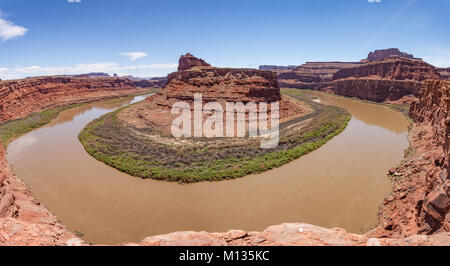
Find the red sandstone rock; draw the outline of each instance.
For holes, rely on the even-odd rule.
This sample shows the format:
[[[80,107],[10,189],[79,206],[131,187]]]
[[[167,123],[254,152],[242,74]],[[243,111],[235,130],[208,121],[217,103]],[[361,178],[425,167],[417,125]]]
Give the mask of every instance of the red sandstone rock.
[[[97,78],[81,77],[80,78],[74,77],[58,76],[56,77],[41,77],[18,80],[4,81],[0,81],[0,122],[20,118],[32,113],[55,107],[59,105],[63,105],[108,97],[121,96],[142,92],[145,90],[136,88],[134,84],[127,79],[104,77]]]
[[[178,71],[181,71],[190,69],[194,67],[201,66],[211,66],[202,59],[196,58],[196,57],[189,53],[188,53],[185,55],[180,57],[179,62]]]
[[[348,78],[346,79],[342,79],[320,84],[315,88],[331,93],[348,97],[355,97],[361,99],[379,102],[383,102],[388,101],[392,102],[401,100],[402,98],[406,97],[409,99],[404,99],[403,103],[408,103],[412,102],[414,98],[413,95],[417,95],[422,87],[422,83],[417,81],[407,81],[386,79],[368,78]]]
[[[177,102],[184,101],[190,103],[193,109],[194,94],[201,94],[204,103],[211,102],[220,102],[225,109],[225,102],[252,102],[257,103],[264,102],[268,103],[279,102],[280,110],[280,119],[301,114],[302,110],[296,105],[281,97],[281,93],[278,84],[276,74],[270,71],[240,68],[220,68],[208,66],[197,66],[186,70],[174,72],[168,75],[168,83],[166,87],[158,93],[148,98],[143,102],[134,107],[133,111],[122,120],[139,120],[130,117],[137,113],[138,118],[144,120],[147,125],[157,127],[162,131],[167,133],[171,130],[169,126],[177,115],[171,115],[170,112],[172,105]],[[181,69],[185,69],[186,65],[181,65],[187,58],[195,63],[197,59],[192,59],[192,56],[181,56],[180,63]],[[268,112],[270,118],[270,104]]]
[[[367,58],[367,60],[371,61],[382,60],[389,57],[394,56],[396,56],[409,59],[415,59],[413,55],[403,52],[396,48],[392,48],[388,49],[376,50],[374,52],[370,52]]]
[[[437,70],[441,76],[443,78],[441,79],[450,80],[450,68],[437,68]]]
[[[333,80],[349,78],[354,78],[369,77],[382,79],[401,80],[406,80],[423,81],[427,79],[439,79],[440,77],[438,73],[434,67],[420,60],[415,60],[396,57],[390,57],[382,60],[370,62],[354,67],[341,69],[333,75]]]
[[[400,237],[423,233],[429,234],[439,232],[449,232],[448,219],[449,209],[449,199],[450,193],[448,193],[449,182],[448,178],[450,153],[449,148],[450,125],[449,121],[450,83],[437,80],[430,80],[425,82],[416,102],[411,106],[410,115],[415,123],[410,133],[410,143],[416,154],[406,160],[395,170],[404,174],[395,182],[393,196],[381,206],[379,215],[381,226],[370,234],[374,236]]]

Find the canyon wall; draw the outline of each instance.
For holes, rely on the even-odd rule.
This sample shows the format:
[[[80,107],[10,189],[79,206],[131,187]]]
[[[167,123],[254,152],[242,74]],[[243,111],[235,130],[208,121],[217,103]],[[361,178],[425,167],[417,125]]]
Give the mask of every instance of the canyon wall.
[[[443,79],[448,80],[450,80],[450,68],[438,68],[437,70]]]
[[[403,80],[408,80],[423,81],[427,79],[439,79],[440,76],[434,67],[420,60],[405,59],[400,57],[389,57],[389,58],[377,61],[370,62],[354,67],[341,69],[333,75],[333,80],[349,78],[371,77],[384,79]]]
[[[58,106],[104,98],[127,95],[143,92],[144,89],[137,88],[131,81],[127,79],[107,77],[100,77],[96,78],[88,77],[52,76],[48,77],[41,77],[16,80],[0,81],[0,122],[21,118],[31,113],[38,112]]]
[[[314,88],[320,88],[320,90],[339,95],[349,97],[355,97],[360,99],[378,102],[391,101],[397,101],[408,95],[416,95],[420,90],[422,86],[421,82],[407,80],[407,81],[384,79],[378,79],[364,78],[354,79],[350,78],[348,79],[343,79],[321,84],[320,86]]]
[[[257,102],[264,101],[278,101],[281,96],[275,72],[252,69],[219,68],[209,67],[200,67],[187,71],[181,71],[172,73],[168,75],[168,85],[163,89],[169,98],[175,98],[180,99],[186,97],[193,99],[194,93],[202,93],[205,100],[210,99],[214,100],[219,99],[236,102],[240,101],[244,102],[253,101]]]
[[[428,171],[426,176],[426,197],[424,198],[421,206],[419,205],[418,215],[420,228],[420,232],[431,233],[438,231],[450,231],[450,196],[449,163],[450,151],[449,147],[450,139],[450,82],[438,81],[429,81],[425,83],[424,89],[416,102],[412,105],[410,113],[411,118],[418,124],[417,127],[426,129],[419,137],[421,142],[426,145],[425,150],[429,150],[431,165],[434,167]]]
[[[382,60],[389,57],[394,56],[396,56],[409,59],[415,59],[413,55],[405,52],[401,52],[398,48],[390,48],[388,49],[376,50],[372,52],[369,53],[367,59],[369,61],[373,61]]]
[[[448,176],[449,170],[449,158],[450,154],[449,147],[450,119],[449,115],[450,97],[450,83],[439,80],[428,80],[410,109],[410,117],[415,121],[409,136],[411,146],[406,158],[399,167],[389,170],[394,186],[393,194],[384,201],[379,213],[380,226],[370,234],[377,237],[405,237],[417,234],[433,234],[441,232],[450,232],[450,184]]]
[[[132,119],[137,121],[142,118],[146,125],[152,127],[156,127],[163,132],[170,133],[170,128],[166,125],[170,125],[177,116],[169,113],[174,103],[181,101],[188,102],[193,109],[194,94],[201,94],[204,103],[211,102],[219,102],[225,110],[226,107],[225,102],[252,102],[257,103],[264,102],[268,103],[279,102],[279,112],[280,118],[288,117],[302,112],[299,108],[282,98],[276,74],[271,71],[243,68],[220,68],[211,66],[203,60],[197,58],[190,54],[181,56],[179,69],[184,69],[169,74],[167,78],[168,83],[163,90],[148,98],[141,104],[140,109],[132,112],[138,114],[138,118]],[[268,105],[268,113],[270,114],[272,105]]]

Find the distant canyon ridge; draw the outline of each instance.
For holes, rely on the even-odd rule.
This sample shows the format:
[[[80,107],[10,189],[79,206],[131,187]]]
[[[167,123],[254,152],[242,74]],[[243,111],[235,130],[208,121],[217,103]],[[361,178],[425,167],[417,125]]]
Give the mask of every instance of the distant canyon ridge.
[[[352,97],[357,97],[362,99],[380,102],[383,101],[405,101],[410,104],[410,95],[418,95],[422,82],[428,79],[439,79],[450,80],[450,68],[437,68],[410,54],[403,52],[396,48],[391,49],[377,50],[369,53],[367,57],[358,62],[308,62],[299,66],[274,66],[266,65],[260,66],[260,69],[269,70],[276,72],[279,84],[281,88],[315,89]]]

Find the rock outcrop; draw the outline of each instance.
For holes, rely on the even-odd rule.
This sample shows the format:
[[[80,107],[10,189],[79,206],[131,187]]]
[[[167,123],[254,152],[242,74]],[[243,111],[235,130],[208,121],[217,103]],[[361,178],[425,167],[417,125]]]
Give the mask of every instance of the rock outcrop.
[[[81,77],[53,76],[48,77],[41,77],[18,80],[0,81],[0,122],[21,118],[29,114],[62,105],[87,101],[109,97],[128,95],[143,92],[144,90],[135,86],[130,80],[126,79],[106,77],[97,78]]]
[[[196,57],[189,53],[188,53],[185,55],[180,57],[179,62],[178,71],[181,71],[190,69],[194,67],[203,66],[211,66],[202,59],[196,58]]]
[[[415,81],[403,81],[384,79],[378,79],[362,78],[356,79],[350,78],[348,79],[342,79],[322,84],[319,88],[323,91],[347,97],[355,97],[360,99],[378,102],[383,102],[387,101],[392,102],[398,101],[405,97],[417,94],[422,87],[422,83]]]
[[[324,82],[332,80],[334,74],[340,70],[346,68],[357,67],[360,63],[356,62],[308,62],[299,66],[292,71],[294,72],[306,74],[315,75],[320,78],[320,80]]]
[[[379,214],[381,225],[375,232],[375,236],[401,237],[419,234],[432,234],[438,232],[450,232],[450,184],[448,175],[449,171],[449,156],[450,118],[449,114],[450,102],[450,83],[437,80],[430,80],[425,82],[424,87],[418,98],[412,105],[410,111],[410,116],[414,121],[414,125],[410,133],[410,139],[412,155],[405,159],[400,167],[388,171],[392,177],[394,185],[394,193],[383,203]]]
[[[437,70],[441,76],[443,78],[441,79],[450,80],[450,68],[438,68]]]
[[[367,64],[362,64],[356,67],[346,68],[340,70],[334,74],[332,79],[335,80],[349,78],[355,78],[368,77],[380,79],[401,80],[406,80],[423,81],[427,79],[439,79],[440,75],[433,66],[420,60],[414,60],[397,57],[390,57],[385,59],[366,63]]]
[[[276,72],[278,80],[280,87],[287,88],[309,89],[313,89],[318,84],[331,81],[335,73],[344,68],[354,67],[360,65],[360,63],[354,62],[308,62],[304,64],[297,67],[292,70],[288,71],[284,70],[271,70]]]
[[[422,82],[428,79],[439,79],[440,76],[436,69],[431,65],[419,60],[396,57],[390,57],[383,60],[369,62],[353,67],[341,69],[333,75],[332,81],[312,84],[313,88],[348,97],[356,97],[362,99],[379,102],[397,102],[403,104],[410,104],[412,99],[418,96],[423,85]]]
[[[402,52],[397,48],[391,48],[389,49],[375,50],[374,52],[370,52],[368,55],[367,60],[370,61],[384,60],[384,59],[392,56],[396,56],[409,59],[415,59],[413,55],[408,53]]]
[[[150,125],[158,127],[164,127],[169,130],[168,126],[176,116],[170,114],[170,109],[175,102],[184,101],[192,103],[194,99],[194,94],[201,94],[204,102],[219,102],[225,107],[225,102],[253,102],[257,103],[262,102],[280,102],[280,118],[288,117],[296,114],[300,114],[301,110],[290,103],[289,101],[282,99],[275,72],[262,70],[241,68],[220,68],[209,66],[209,64],[200,59],[195,58],[192,54],[188,54],[180,57],[180,69],[186,69],[169,74],[167,79],[168,83],[165,88],[145,101],[142,107],[138,112],[140,117]]]

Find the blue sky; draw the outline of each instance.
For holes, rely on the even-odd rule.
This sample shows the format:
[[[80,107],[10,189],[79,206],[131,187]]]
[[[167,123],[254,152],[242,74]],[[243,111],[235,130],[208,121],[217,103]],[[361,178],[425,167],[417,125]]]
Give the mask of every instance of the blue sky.
[[[375,49],[396,47],[420,57],[437,66],[450,67],[450,0],[444,0],[256,0],[223,1],[205,0],[167,0],[163,1],[141,0],[0,0],[0,78],[9,79],[35,75],[81,73],[99,71],[148,77],[165,75],[175,70],[179,55],[190,52],[216,66],[243,67],[256,67],[262,64],[298,65],[308,61],[356,61],[366,57],[368,52]]]

